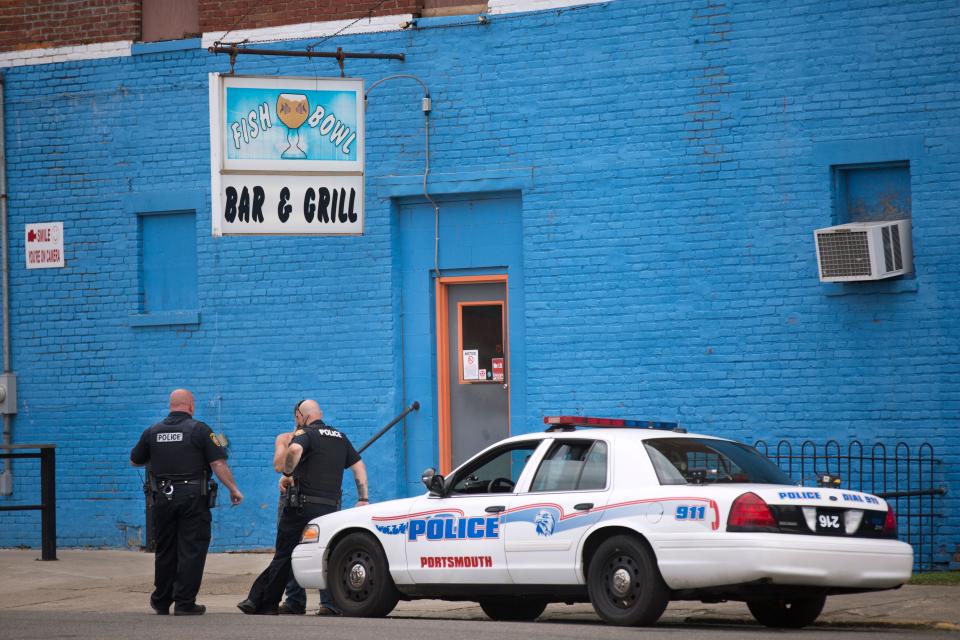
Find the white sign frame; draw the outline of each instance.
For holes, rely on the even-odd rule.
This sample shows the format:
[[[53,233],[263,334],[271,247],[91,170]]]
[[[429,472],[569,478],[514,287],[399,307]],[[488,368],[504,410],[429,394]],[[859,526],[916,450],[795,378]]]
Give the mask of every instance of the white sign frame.
[[[209,73],[209,90],[212,234],[215,238],[225,235],[289,235],[362,236],[364,231],[364,169],[365,157],[364,80],[355,78],[327,78],[232,76]],[[337,91],[354,93],[356,112],[355,160],[277,159],[231,159],[227,157],[224,118],[227,88],[246,88],[270,90]],[[322,186],[346,185],[347,191],[354,199],[357,220],[328,224],[307,223],[309,202],[295,196],[288,202],[294,209],[286,223],[281,222],[276,208],[280,198],[279,193],[267,192],[267,185],[274,185],[278,191],[284,179],[291,184],[291,195],[299,190],[302,195],[310,179]],[[254,186],[264,189],[263,222],[228,222],[226,208],[232,201],[226,191],[228,186],[238,187],[247,186],[247,202],[253,201]]]

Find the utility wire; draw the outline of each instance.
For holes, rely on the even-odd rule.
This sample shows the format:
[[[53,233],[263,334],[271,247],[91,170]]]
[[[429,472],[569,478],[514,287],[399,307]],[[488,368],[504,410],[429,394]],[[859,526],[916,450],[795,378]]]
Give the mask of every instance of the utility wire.
[[[380,0],[376,5],[367,10],[367,16],[360,16],[340,29],[336,32],[328,36],[322,38],[306,46],[306,51],[313,51],[314,48],[323,43],[339,35],[365,18],[372,19],[373,12],[383,6],[387,0]]]
[[[249,17],[254,7],[258,5],[258,0],[250,0],[246,11],[238,20],[234,22],[232,27],[219,38],[215,43],[215,45],[221,45],[227,36]]]

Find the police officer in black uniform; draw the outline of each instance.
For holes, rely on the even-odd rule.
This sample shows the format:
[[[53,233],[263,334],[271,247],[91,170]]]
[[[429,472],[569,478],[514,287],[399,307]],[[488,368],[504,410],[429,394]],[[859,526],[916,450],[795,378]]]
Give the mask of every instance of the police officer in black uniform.
[[[343,433],[324,423],[319,405],[313,400],[304,400],[299,404],[300,428],[296,430],[286,452],[283,473],[288,501],[280,517],[275,546],[275,555],[270,564],[255,580],[246,599],[236,605],[246,614],[274,615],[278,613],[278,607],[285,587],[291,576],[291,555],[301,536],[304,526],[311,520],[338,510],[343,472],[348,467],[354,474],[357,487],[358,507],[368,504],[368,491],[365,465],[349,440]]]
[[[202,615],[207,608],[195,602],[201,581],[210,538],[212,496],[216,496],[216,485],[209,482],[211,469],[229,490],[232,504],[239,504],[243,498],[225,461],[226,452],[207,424],[193,419],[194,401],[192,393],[178,388],[170,394],[170,414],[162,421],[145,430],[131,453],[131,463],[135,466],[149,465],[149,497],[154,505],[156,541],[155,566],[155,588],[149,603],[157,614],[168,615],[170,604],[174,602],[174,615]]]

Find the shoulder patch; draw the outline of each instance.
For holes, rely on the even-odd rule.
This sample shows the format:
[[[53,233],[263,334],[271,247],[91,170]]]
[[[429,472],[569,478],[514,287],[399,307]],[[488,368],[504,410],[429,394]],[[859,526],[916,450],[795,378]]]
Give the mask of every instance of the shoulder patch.
[[[299,429],[294,432],[294,437],[304,434],[306,432],[302,429]]]
[[[215,445],[221,448],[223,447],[223,445],[217,435],[211,432],[209,435],[210,438]]]

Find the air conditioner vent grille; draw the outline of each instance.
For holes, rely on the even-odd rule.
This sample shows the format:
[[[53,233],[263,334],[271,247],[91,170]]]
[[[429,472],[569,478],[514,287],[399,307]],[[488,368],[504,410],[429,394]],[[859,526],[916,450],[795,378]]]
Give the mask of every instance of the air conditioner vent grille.
[[[895,262],[895,269],[899,270],[903,268],[902,254],[899,225],[894,225],[890,227],[893,241],[893,251]]]
[[[893,270],[893,257],[890,234],[890,227],[882,227],[882,235],[884,251],[885,271],[889,272]]]
[[[832,233],[822,233],[817,235],[820,256],[822,277],[871,276],[871,266],[867,233],[858,231],[843,231]]]

